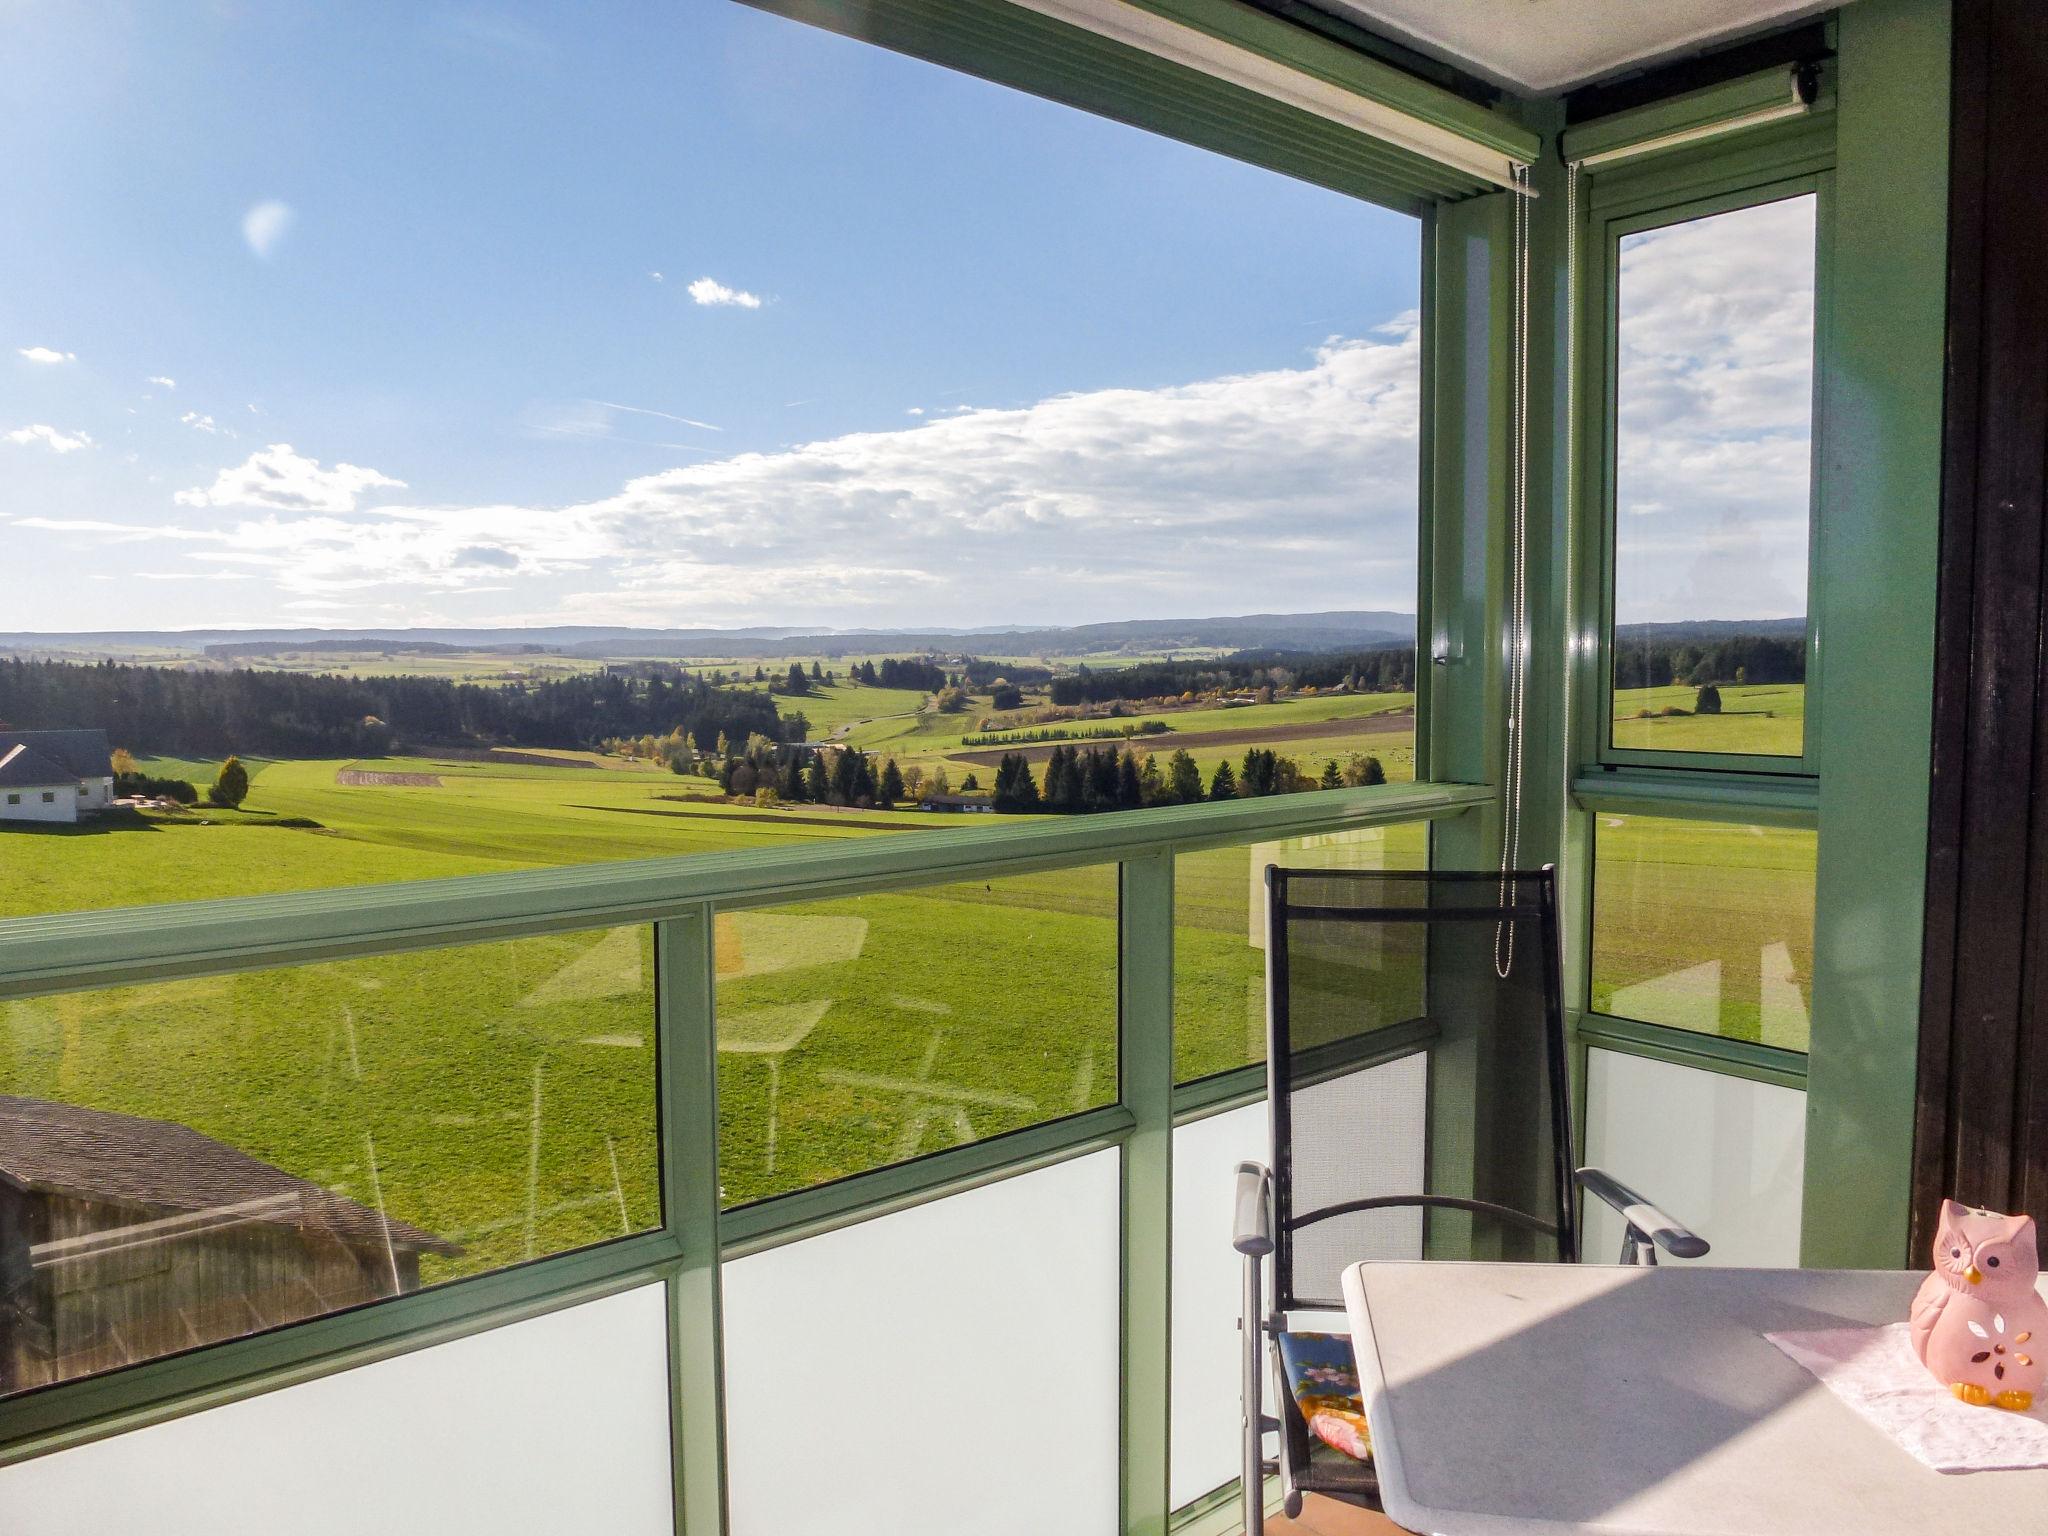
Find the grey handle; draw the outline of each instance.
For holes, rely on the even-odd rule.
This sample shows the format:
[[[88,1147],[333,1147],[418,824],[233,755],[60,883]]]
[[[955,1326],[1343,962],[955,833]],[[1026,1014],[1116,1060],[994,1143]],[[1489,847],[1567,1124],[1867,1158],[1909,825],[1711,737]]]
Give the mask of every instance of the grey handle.
[[[1604,1170],[1586,1166],[1576,1171],[1577,1182],[1587,1193],[1605,1202],[1620,1214],[1630,1230],[1624,1252],[1624,1263],[1633,1256],[1641,1243],[1648,1242],[1679,1259],[1697,1259],[1711,1251],[1708,1242]],[[1655,1264],[1654,1250],[1649,1250],[1646,1261]]]
[[[1251,1257],[1264,1257],[1272,1253],[1274,1248],[1267,1191],[1270,1177],[1265,1167],[1254,1162],[1243,1162],[1238,1165],[1236,1177],[1234,1230],[1233,1246],[1238,1253]]]

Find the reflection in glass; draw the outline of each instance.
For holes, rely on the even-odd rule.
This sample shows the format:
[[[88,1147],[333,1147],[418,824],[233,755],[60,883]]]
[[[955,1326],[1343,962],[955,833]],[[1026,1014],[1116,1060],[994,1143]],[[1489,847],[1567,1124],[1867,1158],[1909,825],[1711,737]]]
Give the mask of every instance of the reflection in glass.
[[[743,1204],[1111,1103],[1117,1095],[1118,869],[1102,866],[717,916],[716,934],[722,1183],[728,1204]]]
[[[1596,822],[1591,1004],[1596,1012],[1804,1052],[1808,1043],[1813,947],[1816,835],[1812,830],[1603,813]]]
[[[1175,1076],[1181,1083],[1265,1060],[1265,871],[1268,867],[1417,870],[1428,868],[1428,826],[1419,822],[1390,827],[1362,829],[1176,855],[1175,865]]]
[[[1620,239],[1616,334],[1613,745],[1618,748],[1798,756],[1803,748],[1817,200],[1805,195],[1628,235]]]
[[[649,931],[625,928],[0,1003],[0,1392],[24,1389],[226,1339],[649,1228],[660,1221]]]

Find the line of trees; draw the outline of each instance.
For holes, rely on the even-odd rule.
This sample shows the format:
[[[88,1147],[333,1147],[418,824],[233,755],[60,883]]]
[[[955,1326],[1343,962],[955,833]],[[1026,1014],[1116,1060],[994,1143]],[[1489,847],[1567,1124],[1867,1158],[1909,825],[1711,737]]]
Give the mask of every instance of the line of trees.
[[[1175,750],[1162,769],[1157,758],[1125,749],[1056,747],[1046,762],[1042,786],[1023,753],[1008,753],[999,761],[992,787],[991,804],[996,811],[1018,813],[1088,814],[1153,806],[1227,800],[1387,782],[1384,767],[1376,756],[1353,754],[1343,766],[1330,759],[1319,776],[1306,773],[1298,763],[1269,749],[1249,748],[1237,770],[1226,760],[1219,763],[1205,788],[1197,763],[1185,749]]]
[[[491,685],[409,676],[358,678],[268,670],[188,671],[142,666],[9,659],[0,662],[0,719],[22,730],[99,726],[113,739],[144,753],[211,757],[235,752],[285,757],[377,756],[399,745],[527,746],[587,750],[610,738],[683,731],[700,751],[711,751],[722,736],[741,742],[756,734],[778,741],[800,741],[809,731],[802,713],[779,714],[767,693],[718,688],[675,667],[574,675],[525,684]]]
[[[880,761],[856,749],[806,750],[756,737],[740,752],[721,761],[715,774],[722,792],[730,796],[751,797],[764,803],[786,803],[886,809],[914,795],[894,759]]]
[[[1414,649],[1405,647],[1333,655],[1273,650],[1237,653],[1217,660],[1152,662],[1097,672],[1081,664],[1073,674],[1052,679],[1051,703],[1064,706],[1155,698],[1192,692],[1283,687],[1348,687],[1354,691],[1411,691],[1415,685]]]
[[[856,663],[848,672],[853,681],[870,686],[935,692],[949,685],[949,678],[944,668],[925,658],[885,658],[878,664],[872,661]]]
[[[1804,637],[1749,636],[1703,641],[1617,638],[1614,648],[1614,687],[1634,688],[1728,684],[1804,683],[1806,674],[1806,649]]]

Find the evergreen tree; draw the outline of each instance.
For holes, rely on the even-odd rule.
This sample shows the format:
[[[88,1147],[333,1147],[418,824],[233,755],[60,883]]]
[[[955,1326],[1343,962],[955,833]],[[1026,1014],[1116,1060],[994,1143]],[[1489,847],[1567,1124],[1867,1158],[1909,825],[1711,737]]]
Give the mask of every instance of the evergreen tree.
[[[1329,760],[1321,775],[1318,787],[1322,789],[1334,789],[1342,787],[1343,781],[1336,760]]]
[[[238,808],[247,797],[249,789],[249,775],[237,756],[230,755],[223,762],[215,781],[208,791],[209,803],[227,808]]]
[[[801,802],[806,796],[804,775],[796,754],[792,752],[780,775],[779,794],[784,801]]]
[[[1721,714],[1723,706],[1720,691],[1714,683],[1708,682],[1699,687],[1695,703],[1695,713],[1700,715]]]
[[[831,787],[827,802],[836,805],[845,806],[854,804],[857,785],[856,753],[849,749],[842,749],[835,754],[831,774]]]
[[[809,693],[809,681],[801,662],[792,660],[784,685],[784,691],[791,695],[803,695]]]
[[[1154,756],[1147,752],[1138,771],[1142,804],[1149,805],[1171,803],[1171,792]]]
[[[886,761],[878,786],[878,803],[885,807],[891,807],[905,798],[905,783],[896,761],[892,758]]]
[[[1375,756],[1369,755],[1365,758],[1363,780],[1366,785],[1382,785],[1388,781],[1382,762]]]
[[[857,751],[848,753],[854,760],[853,780],[850,798],[852,804],[871,807],[875,803],[878,788],[870,761],[866,754]]]
[[[992,805],[998,811],[1010,813],[1030,813],[1041,809],[1040,795],[1027,758],[1022,753],[1006,753],[998,763],[992,793]]]
[[[811,681],[824,681],[824,675],[821,671],[820,663],[814,660],[811,665],[810,674]]]
[[[823,804],[828,801],[831,786],[822,752],[811,751],[805,775],[805,798],[816,803]]]
[[[1185,748],[1177,749],[1170,760],[1168,776],[1168,787],[1173,803],[1197,803],[1204,797],[1198,765]]]
[[[1119,809],[1136,809],[1143,804],[1142,786],[1134,754],[1126,748],[1118,763],[1116,791],[1116,804]]]
[[[976,793],[980,788],[978,776],[975,772],[969,771],[963,779],[961,787],[963,793]]]
[[[1208,797],[1212,801],[1225,801],[1237,798],[1238,790],[1236,779],[1228,760],[1219,763],[1210,783]]]

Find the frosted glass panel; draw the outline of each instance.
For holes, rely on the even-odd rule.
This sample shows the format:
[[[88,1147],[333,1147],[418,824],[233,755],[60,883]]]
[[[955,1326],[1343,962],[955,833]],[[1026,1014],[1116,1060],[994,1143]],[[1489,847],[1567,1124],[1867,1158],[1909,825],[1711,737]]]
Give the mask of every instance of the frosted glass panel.
[[[1804,1152],[1804,1092],[1595,1048],[1588,1053],[1586,1143],[1588,1162],[1605,1168],[1708,1239],[1714,1250],[1704,1262],[1728,1266],[1787,1267],[1798,1265]],[[1618,1217],[1600,1202],[1587,1202],[1583,1252],[1593,1262],[1612,1262],[1619,1254],[1623,1229]]]
[[[1267,1105],[1261,1101],[1176,1128],[1173,1151],[1172,1271],[1171,1502],[1177,1509],[1240,1476],[1240,1401],[1241,1347],[1238,1330],[1243,1261],[1233,1248],[1235,1168],[1239,1162],[1268,1160]]]
[[[1110,1533],[1118,1522],[1119,1154],[1102,1152],[732,1262],[723,1276],[731,1536],[1017,1536]]]
[[[554,1536],[601,1527],[610,1536],[667,1536],[673,1530],[664,1288],[653,1285],[0,1470],[0,1529],[12,1536],[103,1536],[142,1529],[157,1536],[360,1536],[367,1532],[476,1536]]]

